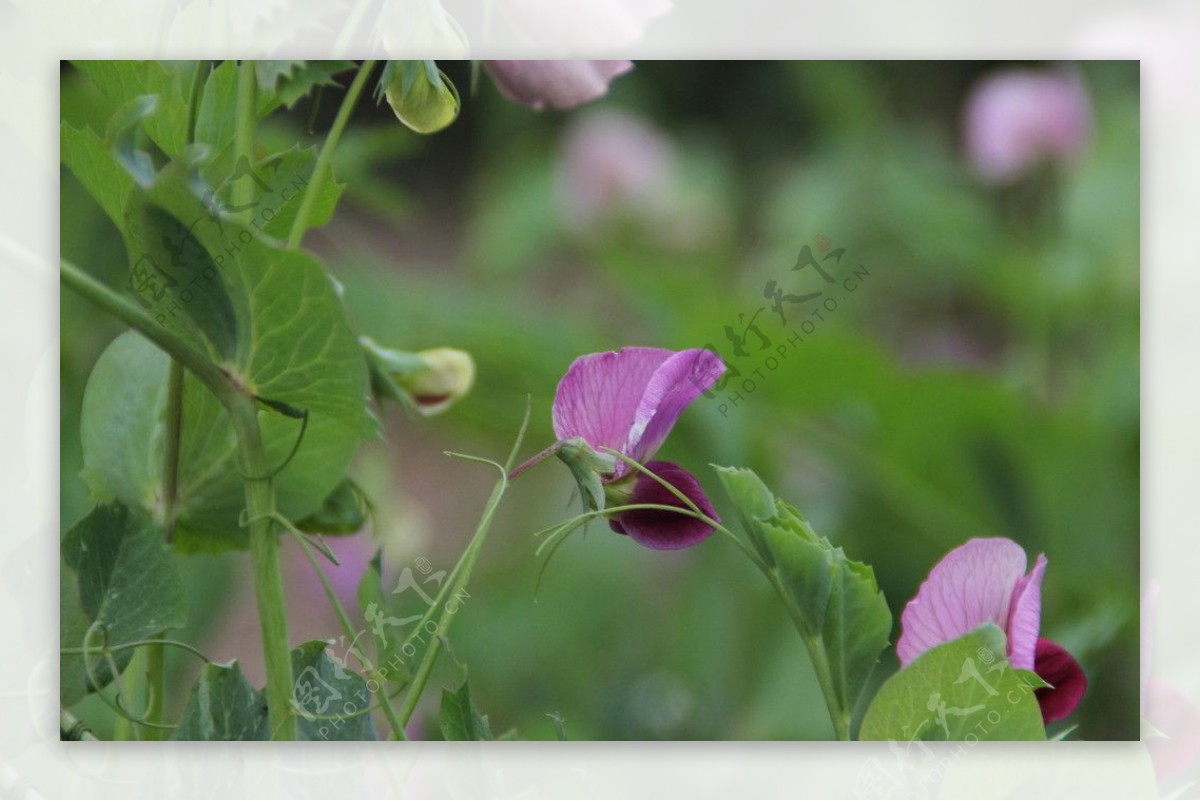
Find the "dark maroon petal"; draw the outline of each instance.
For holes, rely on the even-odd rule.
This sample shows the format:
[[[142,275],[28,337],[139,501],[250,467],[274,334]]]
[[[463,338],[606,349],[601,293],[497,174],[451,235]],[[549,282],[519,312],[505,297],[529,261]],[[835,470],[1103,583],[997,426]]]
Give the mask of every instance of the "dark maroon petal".
[[[1062,719],[1071,713],[1079,703],[1087,689],[1087,679],[1080,665],[1062,646],[1043,638],[1037,640],[1034,672],[1053,687],[1035,690],[1045,724]]]
[[[679,549],[692,546],[707,538],[714,530],[710,525],[691,516],[663,510],[636,510],[621,513],[614,519],[610,519],[610,526],[619,533],[626,534],[640,544],[653,549]],[[661,461],[652,461],[645,466],[684,494],[706,515],[715,521],[720,521],[696,478],[692,474],[672,463]],[[686,505],[665,487],[647,475],[638,473],[629,503],[664,505],[687,509]]]

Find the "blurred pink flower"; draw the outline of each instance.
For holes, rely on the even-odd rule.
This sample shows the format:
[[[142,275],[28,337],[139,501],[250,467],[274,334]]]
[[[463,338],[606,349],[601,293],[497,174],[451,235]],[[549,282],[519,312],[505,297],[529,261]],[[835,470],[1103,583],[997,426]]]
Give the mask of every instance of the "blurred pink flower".
[[[559,109],[573,108],[604,96],[612,79],[632,69],[633,65],[630,61],[585,61],[483,61],[484,66],[503,95],[511,100],[540,110],[548,106]]]
[[[565,217],[576,228],[585,228],[627,209],[645,209],[667,192],[675,158],[674,148],[669,139],[644,119],[625,113],[608,109],[581,115],[573,121],[565,136],[558,177],[558,187]]]
[[[1070,162],[1088,147],[1091,127],[1091,109],[1087,92],[1078,73],[1064,71],[1008,70],[985,77],[973,89],[966,105],[963,126],[966,154],[973,168],[984,180],[995,183],[1014,182],[1043,160]]]

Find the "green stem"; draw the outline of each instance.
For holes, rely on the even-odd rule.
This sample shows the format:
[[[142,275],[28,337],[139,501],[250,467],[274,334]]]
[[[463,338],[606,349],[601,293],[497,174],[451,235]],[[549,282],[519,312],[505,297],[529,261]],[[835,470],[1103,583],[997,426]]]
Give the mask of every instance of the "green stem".
[[[169,639],[146,639],[112,646],[106,645],[102,648],[64,647],[59,649],[61,654],[78,654],[82,655],[97,654],[112,654],[120,651],[152,645],[161,645],[175,647],[187,651],[207,663],[212,662],[205,654],[189,644],[181,641]]]
[[[274,511],[273,487],[254,402],[250,398],[242,397],[228,407],[240,449],[246,500],[246,514],[267,680],[266,692],[272,740],[295,740],[297,734],[296,721],[293,707],[293,680],[285,602],[276,534],[272,522]]]
[[[354,627],[313,548],[300,531],[293,526],[286,524],[316,572],[324,590],[339,619],[346,637],[353,643],[357,635]],[[369,667],[368,671],[379,687],[376,694],[384,714],[392,728],[393,739],[405,740],[404,723],[398,718],[387,692],[385,678],[375,667]],[[363,664],[364,668],[368,668],[368,664],[364,659]]]
[[[60,708],[60,738],[64,740],[85,741],[94,741],[98,740],[87,725],[68,711]]]
[[[447,636],[454,616],[459,610],[461,605],[453,602],[466,587],[500,501],[507,487],[507,481],[504,468],[496,465],[501,471],[501,477],[495,485],[473,537],[453,572],[447,601],[441,605],[441,614],[435,628],[429,631],[423,618],[415,635],[423,633],[433,636],[405,696],[400,715],[402,726],[408,723],[424,690],[442,646],[442,638]]]
[[[236,391],[231,382],[229,376],[190,343],[175,333],[163,327],[144,309],[126,296],[108,287],[65,259],[60,259],[60,277],[63,283],[143,334],[199,378],[220,399],[224,400]]]
[[[165,539],[168,544],[173,543],[175,526],[180,444],[181,439],[184,377],[183,365],[173,358],[169,366],[163,473],[163,511]],[[147,740],[165,740],[166,729],[158,727],[167,722],[165,701],[166,683],[166,661],[165,646],[161,643],[153,643],[146,646],[146,683],[148,700],[147,721],[153,725],[144,728],[143,737]],[[165,639],[166,633],[165,629],[157,635],[157,639]]]
[[[321,186],[325,178],[329,163],[360,94],[376,62],[368,59],[359,68],[344,98],[330,130],[325,139],[320,151],[310,179],[303,195],[287,241],[287,247],[294,249],[298,247],[305,232]]]
[[[237,92],[234,147],[234,163],[238,165],[244,157],[248,163],[253,163],[253,141],[255,132],[256,112],[256,91],[257,85],[253,61],[242,61],[239,70]],[[233,183],[231,201],[235,207],[244,207],[253,200],[253,189],[249,182],[244,180]]]
[[[265,691],[272,739],[293,741],[297,735],[297,723],[293,708],[294,686],[285,602],[277,538],[271,517],[274,513],[274,492],[254,400],[246,394],[238,394],[226,403],[239,444],[246,500],[246,514],[255,582],[256,599],[262,637],[267,683]],[[242,61],[239,70],[234,147],[235,162],[251,158],[256,124],[255,107],[256,79],[253,61]],[[252,188],[245,182],[234,186],[233,204],[243,205],[251,199]]]
[[[188,132],[188,142],[192,144],[195,140],[195,128],[204,87],[211,68],[211,62],[204,60],[199,60],[192,77],[192,83],[189,91],[187,128]]]
[[[141,737],[145,740],[165,740],[169,730],[161,727],[167,725],[164,694],[166,685],[165,648],[160,644],[147,645],[145,654],[147,701],[148,706],[145,717],[148,725],[143,728]]]
[[[801,613],[784,587],[775,568],[771,567],[764,571],[772,585],[783,602],[808,652],[829,713],[836,737],[840,740],[846,741],[850,740],[850,711],[842,709],[838,700],[828,659],[822,641],[810,630]]]

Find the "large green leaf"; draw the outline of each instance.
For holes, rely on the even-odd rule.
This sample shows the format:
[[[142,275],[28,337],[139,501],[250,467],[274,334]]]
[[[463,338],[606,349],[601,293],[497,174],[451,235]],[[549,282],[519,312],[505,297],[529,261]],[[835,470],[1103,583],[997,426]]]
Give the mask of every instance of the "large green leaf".
[[[162,170],[150,191],[147,202],[190,230],[196,241],[184,244],[201,249],[212,259],[234,307],[236,331],[236,354],[222,364],[238,383],[258,397],[279,401],[309,412],[312,417],[339,421],[360,436],[374,434],[375,424],[367,410],[367,368],[360,347],[349,326],[333,282],[317,259],[304,251],[282,249],[259,238],[251,228],[212,213],[201,204],[195,173],[178,162]],[[188,301],[181,292],[176,301],[186,306]],[[204,275],[192,275],[193,282],[209,279]],[[190,315],[186,307],[176,313]]]
[[[84,394],[81,429],[86,481],[99,498],[114,498],[157,515],[161,514],[161,490],[169,357],[136,332],[117,337],[96,363]],[[246,535],[238,520],[244,505],[244,490],[236,459],[236,438],[224,409],[202,383],[187,373],[185,378],[177,496],[177,542],[185,551],[247,547]],[[341,425],[313,417],[294,457],[275,479],[276,507],[291,519],[300,519],[317,510],[343,479],[345,468],[359,440]],[[302,423],[267,409],[258,413],[269,464],[282,464],[292,450]]]
[[[714,467],[735,506],[750,539],[769,571],[774,571],[801,620],[805,635],[818,637],[830,669],[834,692],[841,708],[852,713],[881,652],[887,647],[892,621],[891,614],[870,567],[847,558],[842,549],[819,537],[796,509],[774,496],[755,473],[749,469]]]
[[[186,623],[187,606],[181,578],[163,539],[163,531],[143,511],[117,503],[100,504],[66,533],[61,546],[63,561],[73,572],[79,595],[69,603],[64,596],[60,632],[63,648],[83,647],[81,631],[94,625],[104,631],[91,637],[88,647],[115,646],[142,640],[164,629],[181,627]],[[82,658],[64,660],[63,688],[71,698],[77,696],[84,664]],[[105,660],[98,655],[88,658],[98,682],[104,685],[113,678]],[[117,652],[117,667],[125,665],[133,652],[129,649]],[[94,689],[84,673],[85,688]]]
[[[444,739],[448,741],[475,741],[495,739],[487,715],[481,715],[472,697],[468,682],[464,681],[458,691],[443,690],[440,708],[440,726]]]
[[[1004,632],[989,622],[960,638],[929,650],[885,682],[867,710],[860,732],[861,740],[1045,740],[1041,712],[1033,690],[1042,685],[1032,674],[1014,669],[1005,657],[1006,643]]]
[[[158,97],[153,112],[143,124],[143,128],[152,140],[169,156],[173,157],[180,153],[187,144],[189,111],[188,96],[196,62],[190,61],[143,61],[123,60],[83,61],[73,62],[76,67],[88,76],[117,108],[138,97],[152,95]]]
[[[276,477],[278,507],[295,520],[314,512],[342,478],[358,442],[375,432],[375,423],[367,410],[367,367],[329,275],[311,255],[278,247],[202,202],[215,196],[185,164],[176,161],[158,173],[147,194],[135,189],[126,205],[124,230],[131,266],[131,289],[161,324],[188,339],[243,388],[265,403],[260,419],[270,465],[288,464]],[[156,510],[162,460],[162,427],[167,361],[136,340],[116,343],[99,363],[85,394],[83,431],[86,479],[98,497],[115,497],[149,510]],[[246,542],[239,526],[242,495],[232,432],[213,396],[189,376],[186,384],[178,516],[181,545],[194,548],[237,546]],[[303,438],[293,459],[287,459],[303,430]]]
[[[190,693],[182,719],[172,735],[172,740],[193,741],[258,741],[270,739],[267,704],[264,696],[247,681],[236,661],[226,664],[211,663],[205,666]]]
[[[378,739],[372,724],[370,710],[373,700],[364,679],[357,673],[328,655],[326,641],[315,640],[304,643],[292,651],[292,665],[294,678],[294,701],[297,714],[299,738],[309,740],[357,741]]]

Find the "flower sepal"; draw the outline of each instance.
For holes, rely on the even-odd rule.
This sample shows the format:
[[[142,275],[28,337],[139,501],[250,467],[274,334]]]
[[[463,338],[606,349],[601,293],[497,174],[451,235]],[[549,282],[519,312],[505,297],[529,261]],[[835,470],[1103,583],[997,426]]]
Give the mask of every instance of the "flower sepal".
[[[583,437],[573,437],[560,442],[556,454],[569,468],[577,484],[585,511],[602,511],[606,506],[606,487],[600,477],[612,474],[616,469],[616,459],[612,455],[596,452]]]

